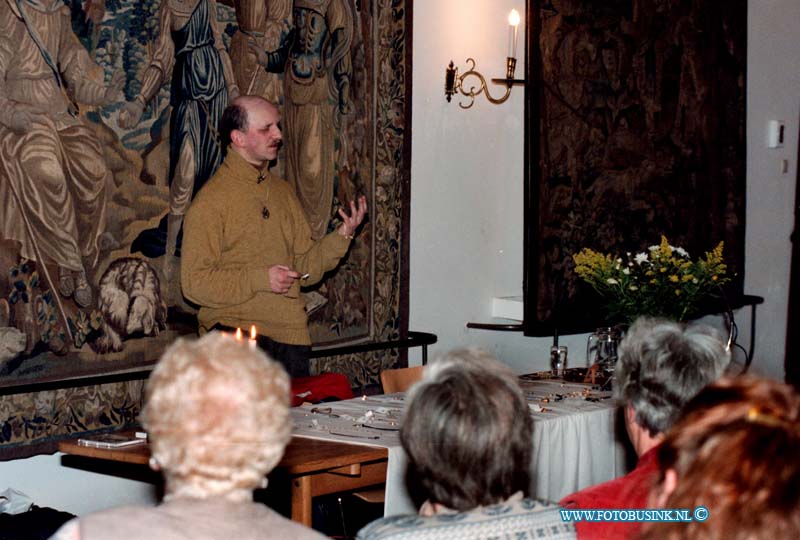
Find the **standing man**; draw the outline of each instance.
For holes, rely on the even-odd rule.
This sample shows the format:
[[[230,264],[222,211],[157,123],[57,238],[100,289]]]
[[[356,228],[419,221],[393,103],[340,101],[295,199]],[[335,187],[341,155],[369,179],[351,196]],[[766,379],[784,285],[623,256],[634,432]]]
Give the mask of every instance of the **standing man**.
[[[321,280],[325,272],[332,270],[346,253],[356,231],[367,211],[366,197],[361,196],[357,203],[350,201],[350,215],[339,209],[342,222],[337,230],[315,241],[300,204],[288,183],[272,175],[268,169],[268,163],[276,158],[282,141],[277,107],[256,95],[239,97],[224,111],[220,127],[221,138],[228,151],[223,163],[192,203],[186,216],[181,267],[181,279],[184,295],[200,306],[198,317],[201,334],[215,328],[247,328],[254,323],[259,333],[259,345],[283,364],[292,377],[309,375],[310,340],[304,303],[299,294],[300,285],[312,285]]]

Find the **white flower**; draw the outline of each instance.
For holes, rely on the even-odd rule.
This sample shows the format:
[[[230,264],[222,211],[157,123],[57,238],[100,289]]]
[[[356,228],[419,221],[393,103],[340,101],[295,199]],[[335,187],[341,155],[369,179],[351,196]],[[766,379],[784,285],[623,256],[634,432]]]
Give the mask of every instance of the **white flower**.
[[[616,280],[617,279],[612,278],[609,278],[606,280],[608,284],[615,285],[620,283]]]
[[[689,256],[688,252],[684,249],[680,247],[672,247],[673,251],[677,253],[683,257],[688,258]]]
[[[693,278],[692,281],[692,283],[696,284],[700,282],[699,281],[697,278]]]
[[[616,262],[619,264],[621,264],[623,262],[622,258],[617,258]]]
[[[653,245],[648,248],[649,251],[654,252],[652,251],[657,251],[660,249],[660,245]]]
[[[638,290],[638,287],[634,285],[630,285],[629,288],[629,290],[634,291]]]
[[[630,270],[627,268],[626,268],[622,270],[622,273],[626,275],[630,275]]]
[[[645,253],[638,253],[635,257],[635,262],[640,265],[645,262],[648,262],[649,259],[647,254]]]

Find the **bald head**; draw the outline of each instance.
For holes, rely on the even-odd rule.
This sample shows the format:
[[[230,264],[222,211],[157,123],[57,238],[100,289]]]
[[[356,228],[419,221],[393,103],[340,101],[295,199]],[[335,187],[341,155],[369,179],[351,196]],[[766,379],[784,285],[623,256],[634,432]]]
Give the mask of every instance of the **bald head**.
[[[248,127],[248,116],[249,111],[260,106],[272,107],[277,113],[277,108],[272,104],[260,96],[250,95],[243,95],[233,99],[224,111],[220,123],[220,134],[223,147],[227,149],[231,142],[231,132],[234,130],[246,131]]]
[[[223,146],[232,149],[238,153],[254,166],[261,168],[268,162],[276,158],[282,142],[282,137],[279,125],[280,117],[277,107],[260,96],[244,95],[233,100],[223,113],[220,125],[220,133]]]

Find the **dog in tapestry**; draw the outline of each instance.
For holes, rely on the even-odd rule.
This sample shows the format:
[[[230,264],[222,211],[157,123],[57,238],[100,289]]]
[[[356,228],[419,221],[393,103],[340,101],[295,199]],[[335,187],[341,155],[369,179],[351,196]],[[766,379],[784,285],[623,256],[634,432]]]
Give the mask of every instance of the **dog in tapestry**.
[[[117,352],[123,349],[122,340],[135,334],[147,336],[156,336],[166,328],[167,306],[161,295],[160,281],[155,271],[147,261],[137,258],[125,257],[116,260],[110,265],[101,278],[99,286],[99,306],[103,319],[101,329],[103,334],[92,343],[92,348],[98,353]]]

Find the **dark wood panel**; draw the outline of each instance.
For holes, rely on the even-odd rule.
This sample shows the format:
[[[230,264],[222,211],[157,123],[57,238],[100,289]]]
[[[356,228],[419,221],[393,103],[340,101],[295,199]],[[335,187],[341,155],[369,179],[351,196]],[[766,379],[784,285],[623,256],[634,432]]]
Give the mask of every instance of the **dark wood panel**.
[[[727,296],[740,297],[744,276],[745,162],[745,112],[746,2],[707,0],[666,5],[653,1],[579,2],[528,0],[528,9],[525,168],[524,322],[526,335],[550,335],[557,327],[561,333],[584,332],[607,321],[597,296],[575,275],[572,255],[585,247],[612,253],[639,252],[659,242],[661,234],[696,257],[725,241],[725,260],[733,277]]]

